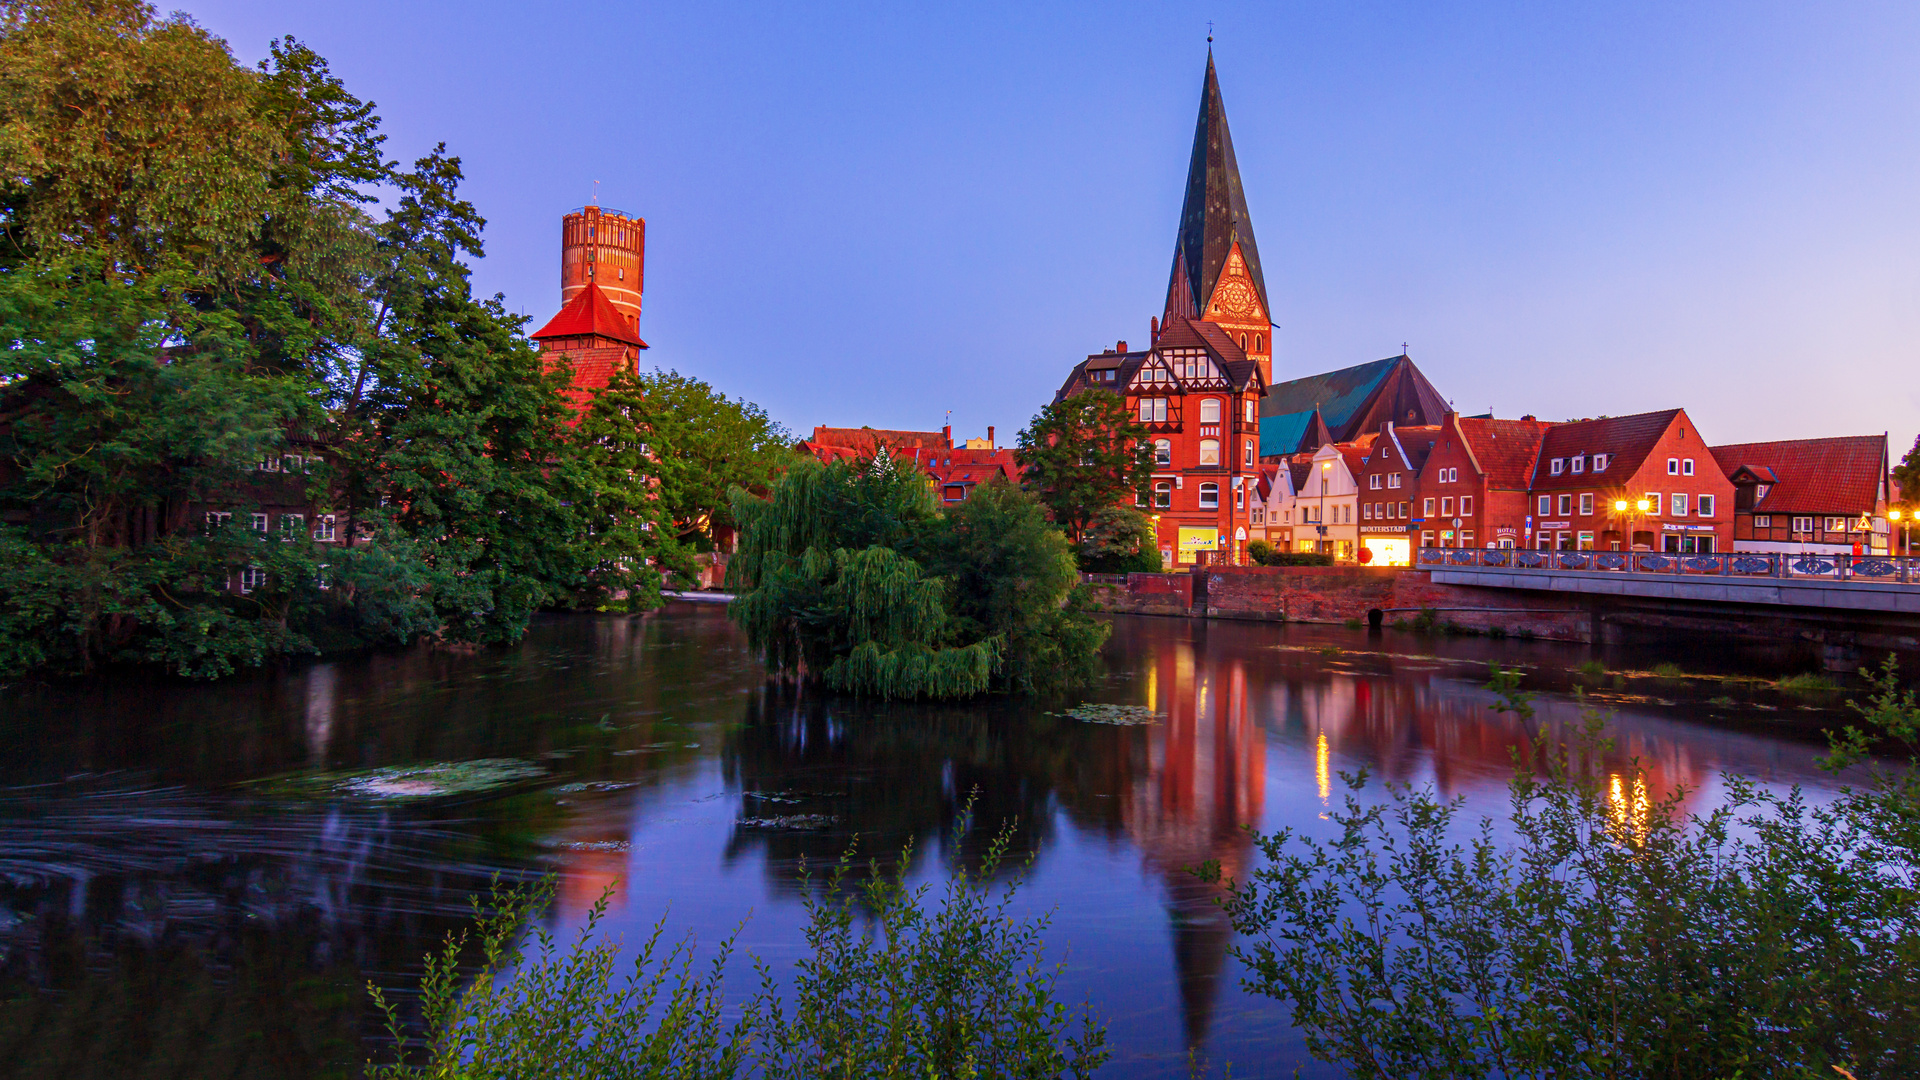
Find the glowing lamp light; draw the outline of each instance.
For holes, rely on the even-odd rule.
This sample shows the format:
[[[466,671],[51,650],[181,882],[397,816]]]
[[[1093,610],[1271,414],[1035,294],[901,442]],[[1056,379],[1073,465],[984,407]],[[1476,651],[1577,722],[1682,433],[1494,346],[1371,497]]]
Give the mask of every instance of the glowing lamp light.
[[[1627,501],[1623,499],[1615,501],[1614,506],[1615,512],[1624,514],[1628,507]]]
[[[1640,513],[1646,513],[1650,508],[1650,500],[1642,499],[1636,503],[1637,509]]]

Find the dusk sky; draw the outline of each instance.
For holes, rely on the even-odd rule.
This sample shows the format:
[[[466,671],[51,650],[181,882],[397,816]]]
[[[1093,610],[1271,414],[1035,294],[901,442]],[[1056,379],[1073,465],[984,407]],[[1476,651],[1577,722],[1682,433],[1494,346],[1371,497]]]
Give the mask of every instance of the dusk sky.
[[[1685,407],[1712,442],[1891,432],[1897,459],[1920,425],[1920,4],[1357,4],[813,5],[189,0],[184,7],[250,63],[283,33],[308,42],[384,117],[390,156],[410,160],[443,139],[467,166],[467,195],[490,221],[476,283],[541,322],[557,309],[559,216],[593,198],[648,219],[643,364],[680,369],[761,404],[798,434],[817,424],[937,429],[950,411],[958,435],[994,426],[1008,443],[1080,358],[1122,339],[1140,346],[1163,300],[1212,19],[1220,81],[1277,322],[1275,378],[1292,378],[1407,351],[1462,412],[1561,419]]]

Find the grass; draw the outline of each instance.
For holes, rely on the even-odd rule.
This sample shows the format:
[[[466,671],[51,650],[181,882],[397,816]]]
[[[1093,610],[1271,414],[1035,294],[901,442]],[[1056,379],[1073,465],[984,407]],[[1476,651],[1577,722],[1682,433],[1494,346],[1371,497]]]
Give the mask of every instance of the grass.
[[[1784,693],[1820,693],[1838,690],[1839,686],[1833,679],[1823,673],[1801,673],[1780,678],[1773,683],[1774,688]]]
[[[1663,662],[1653,666],[1652,673],[1657,678],[1673,679],[1686,678],[1686,672],[1678,665],[1671,662]]]
[[[1600,661],[1594,658],[1576,666],[1574,670],[1581,674],[1593,677],[1600,677],[1607,674],[1606,666]]]
[[[1364,628],[1365,624],[1363,620],[1359,618],[1349,618],[1344,621],[1345,628],[1349,630],[1359,630]]]
[[[1736,702],[1729,696],[1721,695],[1708,699],[1708,704],[1719,707],[1732,707]]]
[[[1342,655],[1344,651],[1339,646],[1329,645],[1317,649],[1318,654],[1323,657],[1336,657]]]

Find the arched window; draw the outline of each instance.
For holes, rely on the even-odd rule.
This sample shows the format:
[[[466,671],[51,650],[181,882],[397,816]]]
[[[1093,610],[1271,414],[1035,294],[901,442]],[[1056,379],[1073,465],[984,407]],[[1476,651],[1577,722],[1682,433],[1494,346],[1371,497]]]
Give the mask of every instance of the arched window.
[[[1220,466],[1220,444],[1218,440],[1212,439],[1202,439],[1199,444],[1199,457],[1198,464],[1202,466]]]
[[[1171,509],[1171,499],[1173,484],[1169,481],[1159,481],[1154,484],[1153,493],[1153,504],[1155,509]]]
[[[1257,455],[1255,442],[1252,440],[1247,440],[1244,445],[1244,465],[1250,467],[1255,464]]]
[[[1199,507],[1205,509],[1217,509],[1219,504],[1219,487],[1217,483],[1207,482],[1199,485]]]
[[[1221,404],[1219,399],[1211,398],[1202,399],[1200,410],[1200,422],[1204,424],[1216,424],[1220,422],[1221,416]]]
[[[1247,348],[1247,335],[1243,333],[1239,335],[1238,343],[1243,351]]]
[[[1154,441],[1154,464],[1158,467],[1167,467],[1172,465],[1171,441],[1164,439]]]
[[[1254,351],[1257,353],[1264,351],[1263,344],[1263,339],[1262,335],[1256,334],[1254,337]]]

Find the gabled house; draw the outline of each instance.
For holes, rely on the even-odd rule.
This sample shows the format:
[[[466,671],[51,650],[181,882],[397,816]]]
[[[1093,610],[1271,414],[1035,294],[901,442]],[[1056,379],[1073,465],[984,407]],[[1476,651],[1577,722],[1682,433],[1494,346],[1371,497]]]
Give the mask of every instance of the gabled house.
[[[1295,501],[1294,550],[1329,553],[1338,561],[1351,562],[1356,560],[1360,536],[1358,522],[1358,485],[1353,472],[1365,455],[1366,447],[1328,443],[1304,459],[1304,475],[1300,480]]]
[[[1886,435],[1791,440],[1727,445],[1710,448],[1719,468],[1734,487],[1734,550],[1761,552],[1816,552],[1840,554],[1885,554],[1889,552],[1890,455]]]
[[[1688,553],[1732,550],[1734,489],[1695,426],[1682,408],[1637,415],[1583,420],[1551,425],[1545,432],[1530,483],[1531,515],[1522,529],[1522,545],[1546,550],[1641,550]]]
[[[1463,417],[1450,413],[1438,429],[1420,474],[1417,502],[1420,546],[1451,548],[1513,548],[1520,545],[1529,513],[1528,497],[1533,471],[1546,432],[1552,425],[1527,417],[1508,421],[1487,416]]]
[[[1385,422],[1355,471],[1359,505],[1359,530],[1361,546],[1370,552],[1369,565],[1386,566],[1409,566],[1418,536],[1420,473],[1441,431],[1440,425],[1402,426]]]

